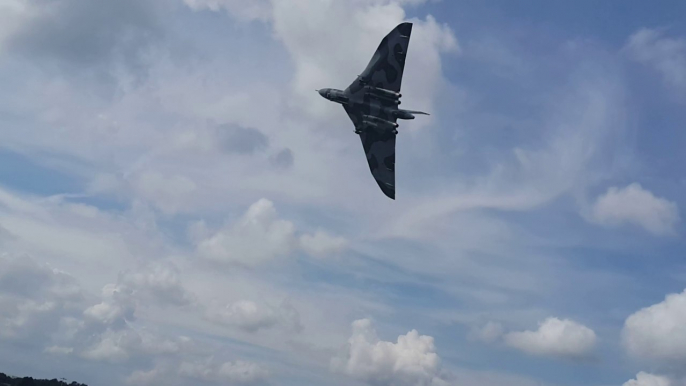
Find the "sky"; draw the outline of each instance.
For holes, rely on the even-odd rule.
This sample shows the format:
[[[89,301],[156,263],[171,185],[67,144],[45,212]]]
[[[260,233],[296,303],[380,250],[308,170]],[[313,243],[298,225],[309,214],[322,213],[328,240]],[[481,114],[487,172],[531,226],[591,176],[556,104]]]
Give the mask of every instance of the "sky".
[[[315,0],[0,0],[0,371],[12,375],[67,379],[98,386],[142,385],[529,386],[686,386],[686,275],[684,227],[686,144],[686,4],[678,2],[603,1]],[[404,75],[402,107],[432,113],[401,124],[397,140],[397,200],[386,199],[372,179],[361,146],[343,109],[314,93],[324,87],[344,89],[367,64],[382,37],[403,20],[414,24]]]

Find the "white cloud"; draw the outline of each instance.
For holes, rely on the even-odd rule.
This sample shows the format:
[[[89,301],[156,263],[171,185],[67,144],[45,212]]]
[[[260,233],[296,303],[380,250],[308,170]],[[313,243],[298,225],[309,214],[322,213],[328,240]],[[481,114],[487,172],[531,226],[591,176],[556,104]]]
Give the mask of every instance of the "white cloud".
[[[124,189],[126,206],[130,201],[143,202],[141,214],[111,210],[111,218],[103,219],[103,211],[79,206],[79,222],[60,205],[36,205],[44,210],[33,218],[11,216],[0,219],[21,240],[29,240],[54,253],[53,261],[72,261],[91,292],[112,281],[114,272],[123,272],[103,297],[79,308],[60,322],[59,338],[44,341],[50,353],[68,355],[72,364],[82,355],[98,361],[126,361],[122,366],[93,365],[130,374],[130,383],[167,384],[158,380],[165,367],[132,372],[137,366],[150,364],[160,351],[181,358],[167,366],[172,377],[180,364],[201,379],[217,380],[256,379],[254,366],[225,358],[192,372],[197,356],[178,352],[180,341],[148,337],[140,325],[160,324],[174,331],[189,329],[202,335],[220,330],[223,344],[242,341],[230,347],[261,355],[267,347],[269,360],[282,367],[298,364],[282,374],[299,380],[293,384],[311,383],[331,345],[347,338],[346,320],[370,309],[401,315],[408,305],[390,306],[387,294],[365,289],[382,281],[382,287],[395,292],[385,270],[359,268],[360,258],[341,263],[341,277],[353,273],[374,280],[364,289],[335,282],[325,283],[283,269],[273,275],[232,269],[207,271],[204,262],[181,256],[183,270],[149,267],[144,262],[188,248],[175,238],[179,217],[156,224],[158,213],[146,210],[147,204],[169,215],[191,212],[195,219],[205,215],[208,225],[227,210],[265,196],[337,217],[342,226],[365,235],[390,225],[380,200],[350,199],[349,189],[359,180],[374,189],[357,140],[338,143],[335,137],[343,131],[327,125],[324,137],[313,132],[325,126],[300,117],[301,109],[282,106],[279,100],[292,101],[281,83],[293,79],[292,89],[302,98],[317,98],[317,103],[300,104],[316,114],[343,114],[315,94],[309,85],[342,87],[365,66],[382,35],[406,17],[402,4],[423,2],[382,0],[320,1],[268,1],[186,0],[192,8],[224,9],[246,20],[267,20],[287,49],[274,49],[258,25],[248,36],[242,32],[216,35],[235,25],[222,25],[224,18],[171,12],[164,22],[179,28],[195,23],[204,27],[170,31],[169,36],[184,36],[184,45],[202,52],[202,60],[151,54],[158,61],[148,80],[132,86],[124,76],[120,78],[116,97],[100,96],[98,87],[83,87],[49,75],[11,76],[30,85],[16,92],[10,84],[11,104],[19,104],[22,130],[3,130],[1,142],[41,154],[56,154],[62,169],[85,178],[104,173],[93,185],[93,201],[100,205],[103,193]],[[279,218],[275,213],[268,220],[255,215],[255,223],[236,222],[217,232],[198,225],[191,233],[199,245],[217,242],[208,249],[198,248],[199,254],[215,252],[214,259],[247,265],[277,262],[284,256],[302,251],[317,257],[339,252],[348,241],[323,231],[302,235],[295,223],[304,217]],[[370,364],[378,369],[365,372],[361,359],[349,365],[362,379],[391,384],[440,384],[435,347],[414,331],[391,343],[370,337],[354,344],[357,353],[372,352],[380,354]],[[429,16],[416,21],[404,85],[405,105],[434,112],[430,105],[444,80],[441,74],[441,53],[458,50],[451,29]],[[282,163],[291,167],[276,170],[267,156],[238,162],[227,154],[216,154],[208,144],[214,137],[204,138],[201,127],[205,118],[253,125],[268,135],[270,142],[292,150]],[[178,273],[206,296],[203,300],[222,297],[226,323],[237,328],[219,328],[199,320],[202,316],[176,309],[157,310],[157,305],[186,305],[189,300]],[[288,324],[289,313],[275,305],[284,293],[300,291],[297,304],[308,334],[283,334],[280,323]],[[453,268],[427,259],[416,259],[417,251],[407,247],[406,254],[423,266],[453,274]],[[23,308],[29,313],[52,309],[51,301],[38,298]],[[535,287],[514,272],[507,279]],[[364,217],[337,210],[347,204]],[[422,281],[415,269],[399,274]],[[255,330],[253,334],[236,334],[236,329]],[[531,164],[546,164],[547,158],[535,158]],[[469,235],[482,235],[479,230],[470,229]],[[504,278],[504,268],[492,277]],[[288,71],[293,65],[297,71],[295,78]],[[338,119],[334,126],[350,125]],[[492,202],[513,202],[494,197]],[[464,271],[472,276],[473,266]]]
[[[38,345],[44,344],[45,340],[49,339],[49,335],[57,330],[57,324],[61,318],[77,312],[83,300],[83,294],[73,277],[43,264],[38,263],[31,257],[26,255],[18,256],[9,256],[0,254],[0,339],[16,340]]]
[[[82,293],[75,279],[69,275],[45,264],[39,263],[30,256],[26,255],[15,256],[2,253],[0,257],[0,289],[4,295],[12,294],[23,297],[42,296],[49,296],[56,299],[68,301],[77,301],[82,297]]]
[[[642,28],[629,37],[625,50],[637,61],[651,66],[661,73],[665,82],[670,86],[682,91],[686,91],[686,39],[682,38],[672,38],[664,37],[664,31],[646,28]]]
[[[339,252],[347,246],[347,241],[341,237],[332,236],[322,231],[317,231],[314,235],[304,234],[298,239],[295,225],[290,221],[279,218],[273,203],[269,200],[263,198],[251,205],[243,217],[234,224],[230,225],[199,242],[198,251],[200,255],[211,260],[224,263],[253,267],[287,257],[300,248],[309,254],[316,257],[322,257]],[[208,233],[201,223],[194,226],[190,233],[196,236]]]
[[[644,372],[639,372],[636,376],[636,378],[628,381],[623,384],[623,386],[672,386],[673,384],[669,378]]]
[[[66,214],[66,203],[27,200],[42,212],[36,217],[3,213],[2,224],[22,241],[33,242],[52,254],[47,259],[69,262],[68,269],[74,267],[91,295],[121,272],[115,283],[108,286],[101,298],[79,306],[70,316],[70,322],[56,322],[63,329],[53,341],[45,340],[49,353],[67,355],[71,364],[83,357],[98,361],[125,361],[122,366],[93,365],[130,373],[136,366],[153,358],[140,325],[163,324],[175,328],[222,330],[222,335],[236,338],[232,331],[194,320],[200,317],[178,310],[160,311],[153,309],[164,303],[175,305],[186,303],[176,272],[147,267],[147,261],[178,251],[172,224],[157,221],[158,213],[147,206],[169,215],[209,208],[214,215],[272,193],[281,200],[302,200],[301,191],[319,200],[336,201],[334,196],[321,193],[341,191],[340,178],[333,178],[329,157],[344,166],[348,161],[340,157],[339,143],[328,138],[322,143],[307,132],[314,126],[309,119],[298,119],[299,109],[283,109],[278,99],[290,100],[281,84],[270,79],[273,65],[265,65],[270,75],[259,69],[252,72],[234,68],[235,45],[227,64],[211,50],[200,65],[167,61],[164,53],[154,55],[156,67],[150,69],[149,78],[136,85],[115,70],[116,95],[109,95],[87,78],[81,83],[26,66],[27,87],[12,99],[27,120],[36,119],[30,131],[19,136],[3,131],[3,147],[25,141],[31,149],[49,149],[58,161],[59,169],[82,180],[98,176],[86,198],[107,206],[110,192],[124,199],[113,205],[134,203],[136,210],[80,210],[80,215]],[[307,360],[294,355],[293,362],[316,363],[345,328],[339,320],[350,320],[346,314],[383,306],[374,294],[359,295],[331,284],[312,294],[306,281],[302,289],[292,289],[289,284],[263,284],[264,292],[278,293],[304,291],[297,308],[307,303],[302,316],[307,319],[308,336],[305,345],[293,333],[281,338],[281,324],[299,326],[297,311],[277,306],[276,296],[256,302],[256,314],[241,306],[229,319],[246,328],[276,319],[277,323],[244,340],[272,348],[286,345],[278,340],[294,339],[287,344],[312,346]],[[219,254],[240,252],[227,258],[271,263],[297,250],[319,257],[341,251],[346,241],[323,230],[310,235],[297,232],[294,222],[276,217],[266,218],[249,210],[245,217],[252,221],[235,223],[216,233],[197,232],[200,242],[219,241]],[[216,118],[221,123],[235,122],[257,127],[271,138],[277,132],[280,147],[292,149],[281,163],[291,166],[271,173],[274,168],[267,156],[253,162],[236,162],[228,155],[216,154],[198,144],[192,154],[179,144],[186,136],[201,135],[205,118]],[[441,45],[432,34],[449,30],[432,20],[416,24],[413,48],[415,65],[408,69],[406,89],[427,90],[431,83],[424,63],[432,69],[441,68],[426,41]],[[356,15],[380,37],[389,31],[374,25],[374,18],[391,9],[394,23],[402,21],[396,2],[377,1],[355,3],[339,2],[349,15]],[[360,43],[372,48],[355,57],[340,49],[334,53],[340,58],[357,61],[351,73],[363,69],[379,41],[358,30],[358,19],[350,18],[349,31],[356,31],[355,42],[345,35],[334,35],[328,47],[344,42],[344,47],[357,52]],[[252,36],[246,41],[222,39],[221,46],[247,44],[244,60],[249,66],[274,60],[286,65],[276,68],[280,83],[290,79],[288,59],[279,48],[254,55]],[[209,8],[223,7],[251,19],[262,19],[273,11],[252,13],[253,2],[208,1]],[[197,284],[210,275],[198,260],[189,259],[181,272],[192,271]],[[236,361],[214,371],[234,380],[237,373],[256,373]],[[187,48],[203,50],[216,45],[199,34],[183,41]],[[228,293],[245,278],[234,270],[222,272]],[[130,381],[149,382],[159,374],[146,368]],[[316,20],[312,2],[303,4],[300,15]],[[87,45],[90,52],[111,51],[111,47]],[[164,21],[188,17],[183,9]],[[79,59],[62,53],[58,57],[73,64]],[[417,92],[418,108],[429,101]],[[421,29],[432,22],[439,28],[435,31]],[[349,142],[347,146],[359,152],[359,142]],[[253,299],[250,292],[231,299]],[[325,12],[339,20],[335,7]],[[281,1],[281,11],[293,5]],[[35,309],[48,303],[35,300]],[[163,321],[158,312],[173,316]],[[368,174],[358,174],[368,185]],[[72,15],[51,18],[73,20]],[[30,98],[38,90],[41,98]],[[126,51],[127,44],[115,46]],[[135,18],[139,14],[122,12]]]
[[[166,354],[178,354],[188,342],[188,338],[181,337],[170,339],[134,325],[136,306],[130,294],[120,294],[113,286],[105,288],[102,302],[85,310],[84,315],[84,322],[76,323],[72,335],[68,340],[74,347],[73,351],[83,358],[90,360],[114,363],[123,363],[133,358],[150,357]]]
[[[233,14],[241,20],[267,20],[271,15],[271,8],[269,0],[252,0],[248,2],[241,0],[183,0],[191,9],[198,10],[208,9],[213,11],[217,11],[223,9]]]
[[[102,302],[89,307],[84,312],[84,316],[90,319],[106,325],[117,325],[121,326],[125,324],[127,320],[133,321],[136,307],[131,288],[121,287],[114,284],[108,284],[102,288]]]
[[[507,345],[532,355],[539,355],[544,356],[549,355],[566,358],[578,358],[587,356],[595,346],[596,340],[596,335],[594,331],[583,325],[568,319],[561,319],[550,317],[539,323],[539,328],[535,331],[511,332],[506,334],[504,338]]]
[[[309,113],[323,117],[328,116],[332,110],[329,105],[318,103],[318,97],[312,90],[326,86],[344,89],[363,70],[384,35],[405,19],[405,12],[400,2],[368,0],[351,2],[323,2],[315,0],[300,1],[296,7],[291,1],[274,0],[273,26],[277,37],[283,42],[295,64],[295,77],[293,86],[299,102],[303,103]],[[414,20],[413,36],[403,86],[405,97],[404,104],[420,110],[431,111],[431,104],[441,83],[441,71],[440,54],[457,50],[457,42],[449,27],[438,23],[429,15],[425,21]],[[303,20],[302,15],[305,8],[309,16]],[[343,36],[338,31],[347,31]],[[336,50],[329,50],[334,45]]]
[[[76,84],[29,67],[33,81],[12,99],[32,117],[45,117],[19,136],[14,132],[3,133],[3,143],[50,151],[63,161],[62,167],[72,173],[76,163],[87,179],[99,174],[122,174],[126,176],[123,188],[117,185],[117,178],[100,178],[93,193],[103,194],[107,189],[124,189],[127,200],[142,200],[169,214],[199,210],[215,211],[230,208],[232,201],[245,202],[262,196],[299,201],[315,200],[350,205],[336,198],[368,185],[368,175],[343,167],[350,163],[340,155],[353,148],[359,152],[359,144],[347,140],[350,130],[329,130],[330,135],[322,142],[310,133],[323,125],[301,116],[301,109],[314,109],[329,117],[335,109],[313,92],[311,77],[320,71],[332,87],[345,78],[349,83],[368,62],[381,37],[405,17],[403,5],[422,1],[299,2],[297,7],[288,1],[198,1],[186,2],[194,9],[225,9],[245,20],[255,20],[253,8],[275,33],[257,36],[257,43],[244,41],[237,35],[229,44],[242,52],[243,61],[227,60],[220,51],[208,50],[209,58],[197,61],[193,48],[187,66],[168,59],[168,46],[161,44],[148,56],[147,77],[139,84],[130,80],[126,73],[114,72],[114,81],[121,92],[114,98],[103,97],[94,83]],[[411,64],[409,60],[404,86],[407,106],[428,111],[444,82],[441,72],[441,53],[456,50],[456,41],[449,27],[428,16],[422,20],[415,20]],[[297,160],[286,172],[274,166],[267,153],[251,162],[235,162],[205,148],[188,149],[180,144],[184,138],[193,143],[202,137],[207,118],[221,124],[238,124],[256,128],[266,134],[272,142],[288,148]],[[204,50],[211,44],[200,30],[189,41],[179,44]],[[160,6],[151,18],[169,28],[177,25],[155,17],[175,6]],[[338,178],[332,178],[332,168],[346,174],[351,183],[341,186]],[[306,90],[306,104],[292,97],[292,90]],[[289,54],[293,64],[281,67],[275,74],[271,61],[288,62]],[[298,74],[289,88],[291,65],[298,67]],[[428,124],[429,120],[413,121],[413,127]],[[140,8],[128,0],[120,8],[130,5],[135,10]],[[349,126],[349,122],[337,121],[335,127]],[[286,41],[285,50],[271,48]],[[294,105],[284,109],[283,102],[293,101]],[[120,18],[129,15],[117,7]],[[138,44],[131,44],[130,51],[137,51]],[[347,34],[337,34],[334,30],[346,30]],[[290,157],[285,156],[285,165],[290,165]],[[217,25],[227,20],[215,18]],[[145,1],[147,5],[165,2]],[[240,50],[243,43],[251,49]],[[276,44],[265,41],[274,37]],[[59,132],[48,128],[60,126]],[[313,64],[316,71],[307,72]],[[120,48],[128,53],[128,45]],[[338,141],[345,134],[346,142]],[[188,16],[181,10],[180,17]]]
[[[178,338],[170,339],[154,334],[142,329],[135,329],[129,326],[118,328],[107,328],[104,332],[90,336],[82,341],[75,341],[78,345],[83,345],[79,354],[83,358],[95,361],[101,361],[113,363],[121,363],[126,361],[132,357],[154,357],[158,355],[179,353],[188,343],[188,338]]]
[[[181,349],[188,346],[187,338],[168,338],[132,324],[138,304],[142,302],[164,302],[158,298],[142,296],[141,291],[164,288],[175,288],[175,286],[155,286],[160,283],[179,283],[173,280],[132,280],[126,285],[109,284],[103,288],[100,303],[88,306],[86,294],[75,279],[68,274],[39,263],[29,256],[9,257],[0,255],[0,340],[8,340],[35,347],[41,352],[54,355],[78,357],[94,361],[113,363],[124,363],[133,358],[180,353]]]
[[[0,2],[0,52],[2,52],[5,47],[7,38],[20,26],[23,19],[24,19],[29,7],[24,1],[18,0],[7,0]]]
[[[220,308],[210,308],[206,316],[211,320],[221,324],[235,326],[247,332],[255,333],[259,330],[273,327],[278,324],[290,331],[299,331],[302,327],[300,323],[300,317],[296,309],[291,306],[289,302],[285,302],[279,307],[274,307],[264,304],[259,305],[253,301],[241,300]]]
[[[135,271],[131,270],[123,271],[119,276],[119,284],[131,288],[137,291],[138,295],[152,298],[154,303],[163,305],[182,306],[191,304],[194,300],[193,295],[186,290],[181,281],[178,270],[174,265],[167,263],[152,263]]]
[[[0,224],[12,234],[12,239],[2,245],[5,251],[15,251],[41,257],[41,262],[54,264],[69,272],[86,273],[78,276],[82,286],[89,291],[99,291],[104,284],[112,281],[112,274],[132,267],[140,257],[166,255],[170,249],[156,228],[155,221],[150,212],[136,206],[124,212],[110,213],[89,205],[71,203],[66,196],[54,196],[45,198],[27,197],[5,192],[0,189]]]
[[[275,313],[272,309],[264,307],[259,307],[252,301],[242,300],[226,306],[225,309],[218,310],[209,314],[209,318],[222,323],[231,324],[250,332],[254,332],[262,328],[267,328],[271,327],[277,323],[277,317]]]
[[[131,373],[125,380],[126,384],[137,386],[146,386],[163,384],[178,385],[185,385],[191,380],[206,382],[210,384],[225,385],[262,385],[269,384],[270,371],[256,363],[242,360],[222,361],[213,356],[193,356],[182,355],[186,358],[171,360],[159,360],[150,370],[138,370]]]
[[[318,229],[313,235],[307,234],[300,236],[300,245],[305,252],[315,257],[324,257],[333,254],[339,253],[346,248],[348,243],[345,238],[338,236],[332,236],[325,232]]]
[[[137,337],[128,331],[120,331],[116,332],[109,330],[101,335],[96,343],[90,347],[85,348],[80,354],[83,358],[95,361],[102,361],[114,363],[120,363],[125,361],[129,358],[129,354],[125,347],[134,345],[133,340]]]
[[[623,188],[611,187],[605,194],[598,197],[592,208],[591,221],[607,226],[616,226],[624,223],[628,223],[639,226],[656,235],[666,235],[674,233],[674,228],[680,219],[677,205],[663,198],[657,197],[637,183],[633,183]]]
[[[202,241],[198,247],[199,253],[206,258],[221,262],[237,264],[252,267],[271,261],[279,257],[284,257],[289,255],[295,246],[295,227],[293,223],[278,218],[277,213],[272,202],[265,199],[261,199],[252,205],[238,223],[220,231],[208,239]]]
[[[156,367],[148,371],[139,370],[132,373],[125,380],[127,384],[135,386],[149,386],[162,384],[161,381],[164,375],[165,369],[161,369]]]
[[[396,343],[379,340],[370,320],[362,319],[352,323],[353,332],[343,353],[332,359],[331,364],[332,369],[373,385],[386,386],[429,386],[446,385],[445,381],[441,377],[441,362],[434,345],[434,339],[430,336],[419,335],[417,331],[413,330],[404,335],[399,336]]]
[[[295,78],[292,86],[298,98],[293,104],[319,117],[328,116],[332,110],[331,106],[322,103],[312,90],[327,86],[345,88],[366,65],[383,36],[405,19],[404,5],[419,5],[427,0],[361,0],[341,2],[324,2],[316,0],[299,1],[296,5],[286,0],[263,0],[247,3],[234,0],[185,0],[186,4],[193,9],[226,10],[240,20],[262,20],[271,24],[276,38],[283,42],[295,65]],[[403,82],[405,103],[416,109],[430,111],[432,103],[442,82],[440,54],[458,51],[457,40],[449,27],[438,23],[430,14],[425,20],[414,20],[413,39],[411,44],[412,58]],[[330,51],[331,46],[337,46],[336,50]],[[416,124],[426,124],[429,119]],[[347,31],[343,35],[338,31]]]
[[[681,293],[667,295],[664,301],[642,309],[631,315],[626,319],[622,333],[623,344],[631,355],[638,358],[643,358],[659,362],[670,361],[675,361],[682,364],[686,364],[686,290]]]

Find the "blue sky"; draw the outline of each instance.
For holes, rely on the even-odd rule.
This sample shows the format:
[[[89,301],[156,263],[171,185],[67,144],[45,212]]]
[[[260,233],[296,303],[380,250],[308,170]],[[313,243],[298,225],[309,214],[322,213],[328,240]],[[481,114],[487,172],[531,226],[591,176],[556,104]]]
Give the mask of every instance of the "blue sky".
[[[0,359],[5,373],[66,378],[97,385],[216,384],[435,386],[442,385],[680,386],[686,382],[686,311],[683,208],[686,80],[686,5],[675,2],[607,2],[360,0],[256,0],[95,1],[59,0],[53,2],[0,0],[0,135]],[[386,200],[370,176],[360,145],[344,112],[313,92],[322,87],[345,88],[365,66],[382,36],[405,19],[414,23],[403,87],[403,107],[431,112],[431,116],[402,123],[397,146],[397,201]]]

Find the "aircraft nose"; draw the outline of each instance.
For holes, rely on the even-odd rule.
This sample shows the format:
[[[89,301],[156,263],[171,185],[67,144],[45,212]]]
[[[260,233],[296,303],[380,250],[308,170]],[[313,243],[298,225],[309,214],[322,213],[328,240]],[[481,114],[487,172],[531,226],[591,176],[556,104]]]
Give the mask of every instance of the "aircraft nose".
[[[326,98],[326,89],[319,89],[321,90],[316,90],[320,95],[321,96],[325,98]]]

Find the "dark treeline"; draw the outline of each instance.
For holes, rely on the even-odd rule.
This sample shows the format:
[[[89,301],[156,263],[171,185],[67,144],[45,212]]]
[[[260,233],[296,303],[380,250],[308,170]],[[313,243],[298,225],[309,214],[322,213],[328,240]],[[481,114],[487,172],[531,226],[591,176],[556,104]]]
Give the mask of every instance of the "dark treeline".
[[[14,378],[7,375],[3,373],[0,373],[0,386],[87,386],[87,385],[75,382],[67,383],[63,381],[55,379],[50,380],[42,379],[34,379],[30,377],[18,378]]]

